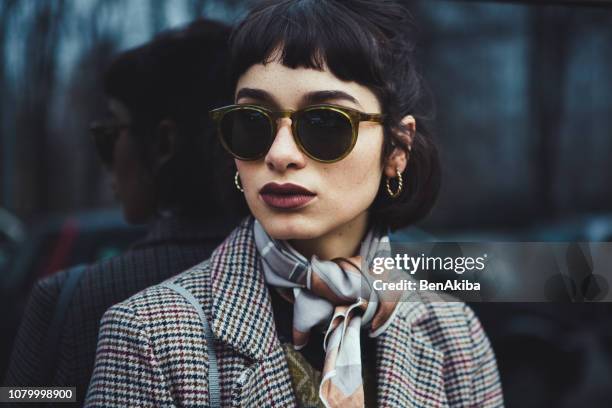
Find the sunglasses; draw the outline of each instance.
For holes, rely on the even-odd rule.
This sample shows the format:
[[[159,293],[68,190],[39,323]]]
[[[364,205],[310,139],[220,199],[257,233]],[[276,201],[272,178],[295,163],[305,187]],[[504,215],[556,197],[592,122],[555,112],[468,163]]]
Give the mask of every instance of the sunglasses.
[[[113,158],[114,147],[121,131],[130,127],[130,124],[119,123],[115,120],[109,119],[111,120],[97,121],[92,122],[89,129],[100,160],[106,165],[109,166],[112,164]]]
[[[231,105],[210,111],[211,117],[216,124],[220,140],[225,149],[234,157],[240,160],[250,161],[259,159],[265,156],[272,145],[278,130],[277,120],[281,118],[291,118],[292,133],[297,146],[309,157],[317,162],[332,163],[341,160],[347,156],[355,146],[360,122],[365,121],[381,123],[385,115],[364,113],[357,110],[340,106],[323,104],[309,106],[300,110],[291,110],[273,111],[261,106],[247,104],[243,105]]]

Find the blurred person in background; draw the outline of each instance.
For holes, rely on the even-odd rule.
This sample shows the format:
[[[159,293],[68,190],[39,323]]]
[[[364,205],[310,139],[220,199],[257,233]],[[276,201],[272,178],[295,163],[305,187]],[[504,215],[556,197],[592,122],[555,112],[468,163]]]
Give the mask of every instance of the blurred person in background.
[[[109,119],[93,123],[91,131],[100,157],[111,173],[113,189],[121,204],[126,220],[133,224],[149,224],[149,234],[122,255],[92,264],[75,267],[58,273],[37,283],[32,291],[13,351],[5,383],[14,386],[77,386],[77,401],[82,402],[93,368],[99,323],[104,311],[114,304],[147,287],[160,282],[204,260],[234,225],[217,195],[211,193],[216,182],[213,167],[216,157],[216,145],[207,111],[227,100],[229,93],[224,82],[229,28],[218,22],[200,20],[184,28],[165,32],[157,36],[152,42],[120,54],[105,73],[104,86],[108,99]]]

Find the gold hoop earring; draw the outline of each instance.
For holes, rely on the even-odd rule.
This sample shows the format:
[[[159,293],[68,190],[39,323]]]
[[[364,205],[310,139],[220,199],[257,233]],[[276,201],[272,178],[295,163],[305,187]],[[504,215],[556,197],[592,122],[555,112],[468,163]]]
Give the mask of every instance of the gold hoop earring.
[[[234,179],[235,184],[236,188],[241,192],[244,192],[244,190],[241,185],[239,177],[239,173],[240,172],[236,171]]]
[[[387,192],[391,198],[397,198],[401,193],[403,189],[403,181],[401,173],[398,166],[396,169],[398,181],[398,184],[397,191],[393,192],[391,188],[390,183],[391,178],[387,177],[386,184],[386,188]]]

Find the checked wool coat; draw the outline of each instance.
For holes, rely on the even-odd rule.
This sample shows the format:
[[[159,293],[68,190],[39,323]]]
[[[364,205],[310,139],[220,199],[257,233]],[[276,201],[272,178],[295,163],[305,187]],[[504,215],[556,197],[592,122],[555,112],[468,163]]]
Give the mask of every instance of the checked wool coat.
[[[206,407],[209,401],[207,378],[208,358],[204,329],[196,311],[185,299],[170,289],[158,285],[150,288],[109,309],[102,319],[95,366],[86,401],[88,407]],[[214,251],[210,259],[179,275],[172,281],[191,292],[204,308],[216,340],[222,407],[297,407],[284,353],[277,337],[269,292],[264,282],[252,230],[253,219],[249,217]],[[503,407],[502,394],[494,354],[477,318],[465,304],[458,302],[416,303],[398,303],[397,316],[386,331],[377,339],[378,407]]]

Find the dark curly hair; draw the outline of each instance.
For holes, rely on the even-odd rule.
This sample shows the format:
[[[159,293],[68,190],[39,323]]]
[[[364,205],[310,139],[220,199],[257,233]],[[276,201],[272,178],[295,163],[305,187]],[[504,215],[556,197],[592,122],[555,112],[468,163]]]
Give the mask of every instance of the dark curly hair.
[[[378,194],[369,211],[373,222],[395,229],[414,223],[428,214],[435,202],[440,186],[440,166],[437,152],[427,125],[432,116],[432,103],[423,80],[417,70],[415,59],[415,31],[412,17],[404,7],[395,1],[387,0],[268,0],[258,2],[243,21],[235,28],[230,43],[230,82],[234,87],[240,76],[255,64],[271,62],[275,50],[280,50],[279,62],[290,68],[304,67],[320,70],[327,68],[342,81],[354,81],[369,88],[377,97],[385,114],[384,128],[383,161],[391,153],[395,144],[409,150],[398,134],[402,127],[401,120],[407,115],[413,115],[417,121],[417,133],[413,137],[409,163],[403,175],[405,188],[399,198],[391,199],[386,193],[384,176],[381,180]]]

